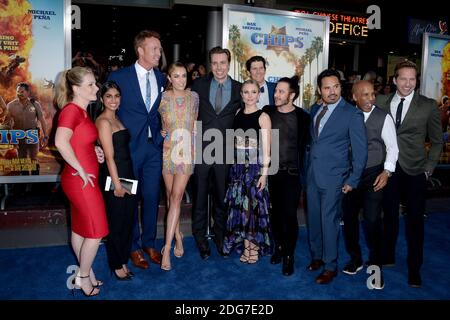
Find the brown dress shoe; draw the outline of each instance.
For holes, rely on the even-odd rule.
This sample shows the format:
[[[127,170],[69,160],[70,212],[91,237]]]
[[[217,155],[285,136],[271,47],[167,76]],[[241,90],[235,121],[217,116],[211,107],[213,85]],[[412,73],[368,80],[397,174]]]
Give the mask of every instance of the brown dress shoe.
[[[145,260],[143,253],[139,250],[137,250],[130,253],[130,257],[133,264],[137,267],[142,269],[146,269],[149,267],[149,263]]]
[[[155,264],[160,265],[161,264],[162,256],[160,253],[153,248],[144,248],[143,250],[149,255],[150,259],[151,262]]]
[[[333,279],[333,278],[337,276],[337,271],[324,270],[316,279],[316,283],[319,284],[326,284],[330,283]]]
[[[325,263],[321,260],[312,260],[312,262],[308,265],[307,269],[310,271],[315,271],[322,267],[324,264]]]

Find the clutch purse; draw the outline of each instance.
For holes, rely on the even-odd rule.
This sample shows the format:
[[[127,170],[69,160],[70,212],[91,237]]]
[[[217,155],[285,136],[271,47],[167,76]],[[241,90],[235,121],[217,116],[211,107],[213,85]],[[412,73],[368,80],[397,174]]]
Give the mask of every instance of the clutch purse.
[[[123,188],[127,189],[131,194],[135,195],[137,191],[138,180],[129,179],[123,178],[119,178],[119,180]],[[114,189],[114,185],[110,176],[107,176],[105,186],[105,191],[113,191]]]

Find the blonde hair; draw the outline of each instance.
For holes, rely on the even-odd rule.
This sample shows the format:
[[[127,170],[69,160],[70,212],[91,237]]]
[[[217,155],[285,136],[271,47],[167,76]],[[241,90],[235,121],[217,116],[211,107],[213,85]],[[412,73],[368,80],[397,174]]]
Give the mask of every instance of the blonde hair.
[[[257,81],[252,79],[249,79],[245,81],[242,83],[241,90],[241,94],[243,91],[244,84],[245,85],[252,84],[256,86],[259,91],[260,89],[260,87]]]
[[[82,84],[84,77],[88,74],[94,75],[93,71],[89,68],[76,66],[71,69],[63,71],[59,76],[55,90],[55,97],[56,103],[61,110],[68,102],[73,101],[74,95],[72,86],[79,86]]]

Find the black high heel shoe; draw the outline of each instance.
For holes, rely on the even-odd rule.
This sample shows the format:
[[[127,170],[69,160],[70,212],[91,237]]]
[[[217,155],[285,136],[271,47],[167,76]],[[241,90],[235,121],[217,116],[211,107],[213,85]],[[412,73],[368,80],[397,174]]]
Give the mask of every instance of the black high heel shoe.
[[[117,280],[122,281],[130,281],[132,280],[132,276],[130,276],[127,272],[126,276],[122,277],[119,276],[116,272],[116,270],[111,270],[111,273],[115,276]]]
[[[85,292],[81,284],[81,282],[79,283],[78,284],[75,278],[73,282],[74,283],[74,287],[72,290],[72,295],[76,294],[75,293],[75,289],[81,289],[81,292],[87,297],[92,297],[98,295],[100,291],[97,286],[92,286],[92,290],[88,293]],[[76,278],[84,279],[85,278],[89,278],[89,275],[85,276],[77,275]],[[95,293],[93,292],[97,289],[98,290],[97,293]]]

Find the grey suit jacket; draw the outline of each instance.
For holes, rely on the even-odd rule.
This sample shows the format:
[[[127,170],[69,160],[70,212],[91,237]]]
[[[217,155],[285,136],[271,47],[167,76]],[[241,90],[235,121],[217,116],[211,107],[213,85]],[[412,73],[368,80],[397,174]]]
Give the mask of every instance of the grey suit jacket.
[[[440,123],[440,118],[436,101],[421,95],[415,92],[412,99],[409,109],[397,131],[397,138],[399,150],[399,155],[398,162],[405,172],[410,175],[418,175],[426,171],[432,172],[437,164],[442,150],[443,141],[442,136],[442,131]],[[375,104],[390,114],[395,120],[395,116],[390,113],[390,105],[395,93],[388,95],[378,95]],[[427,153],[425,146],[425,140],[428,136],[431,147]]]

